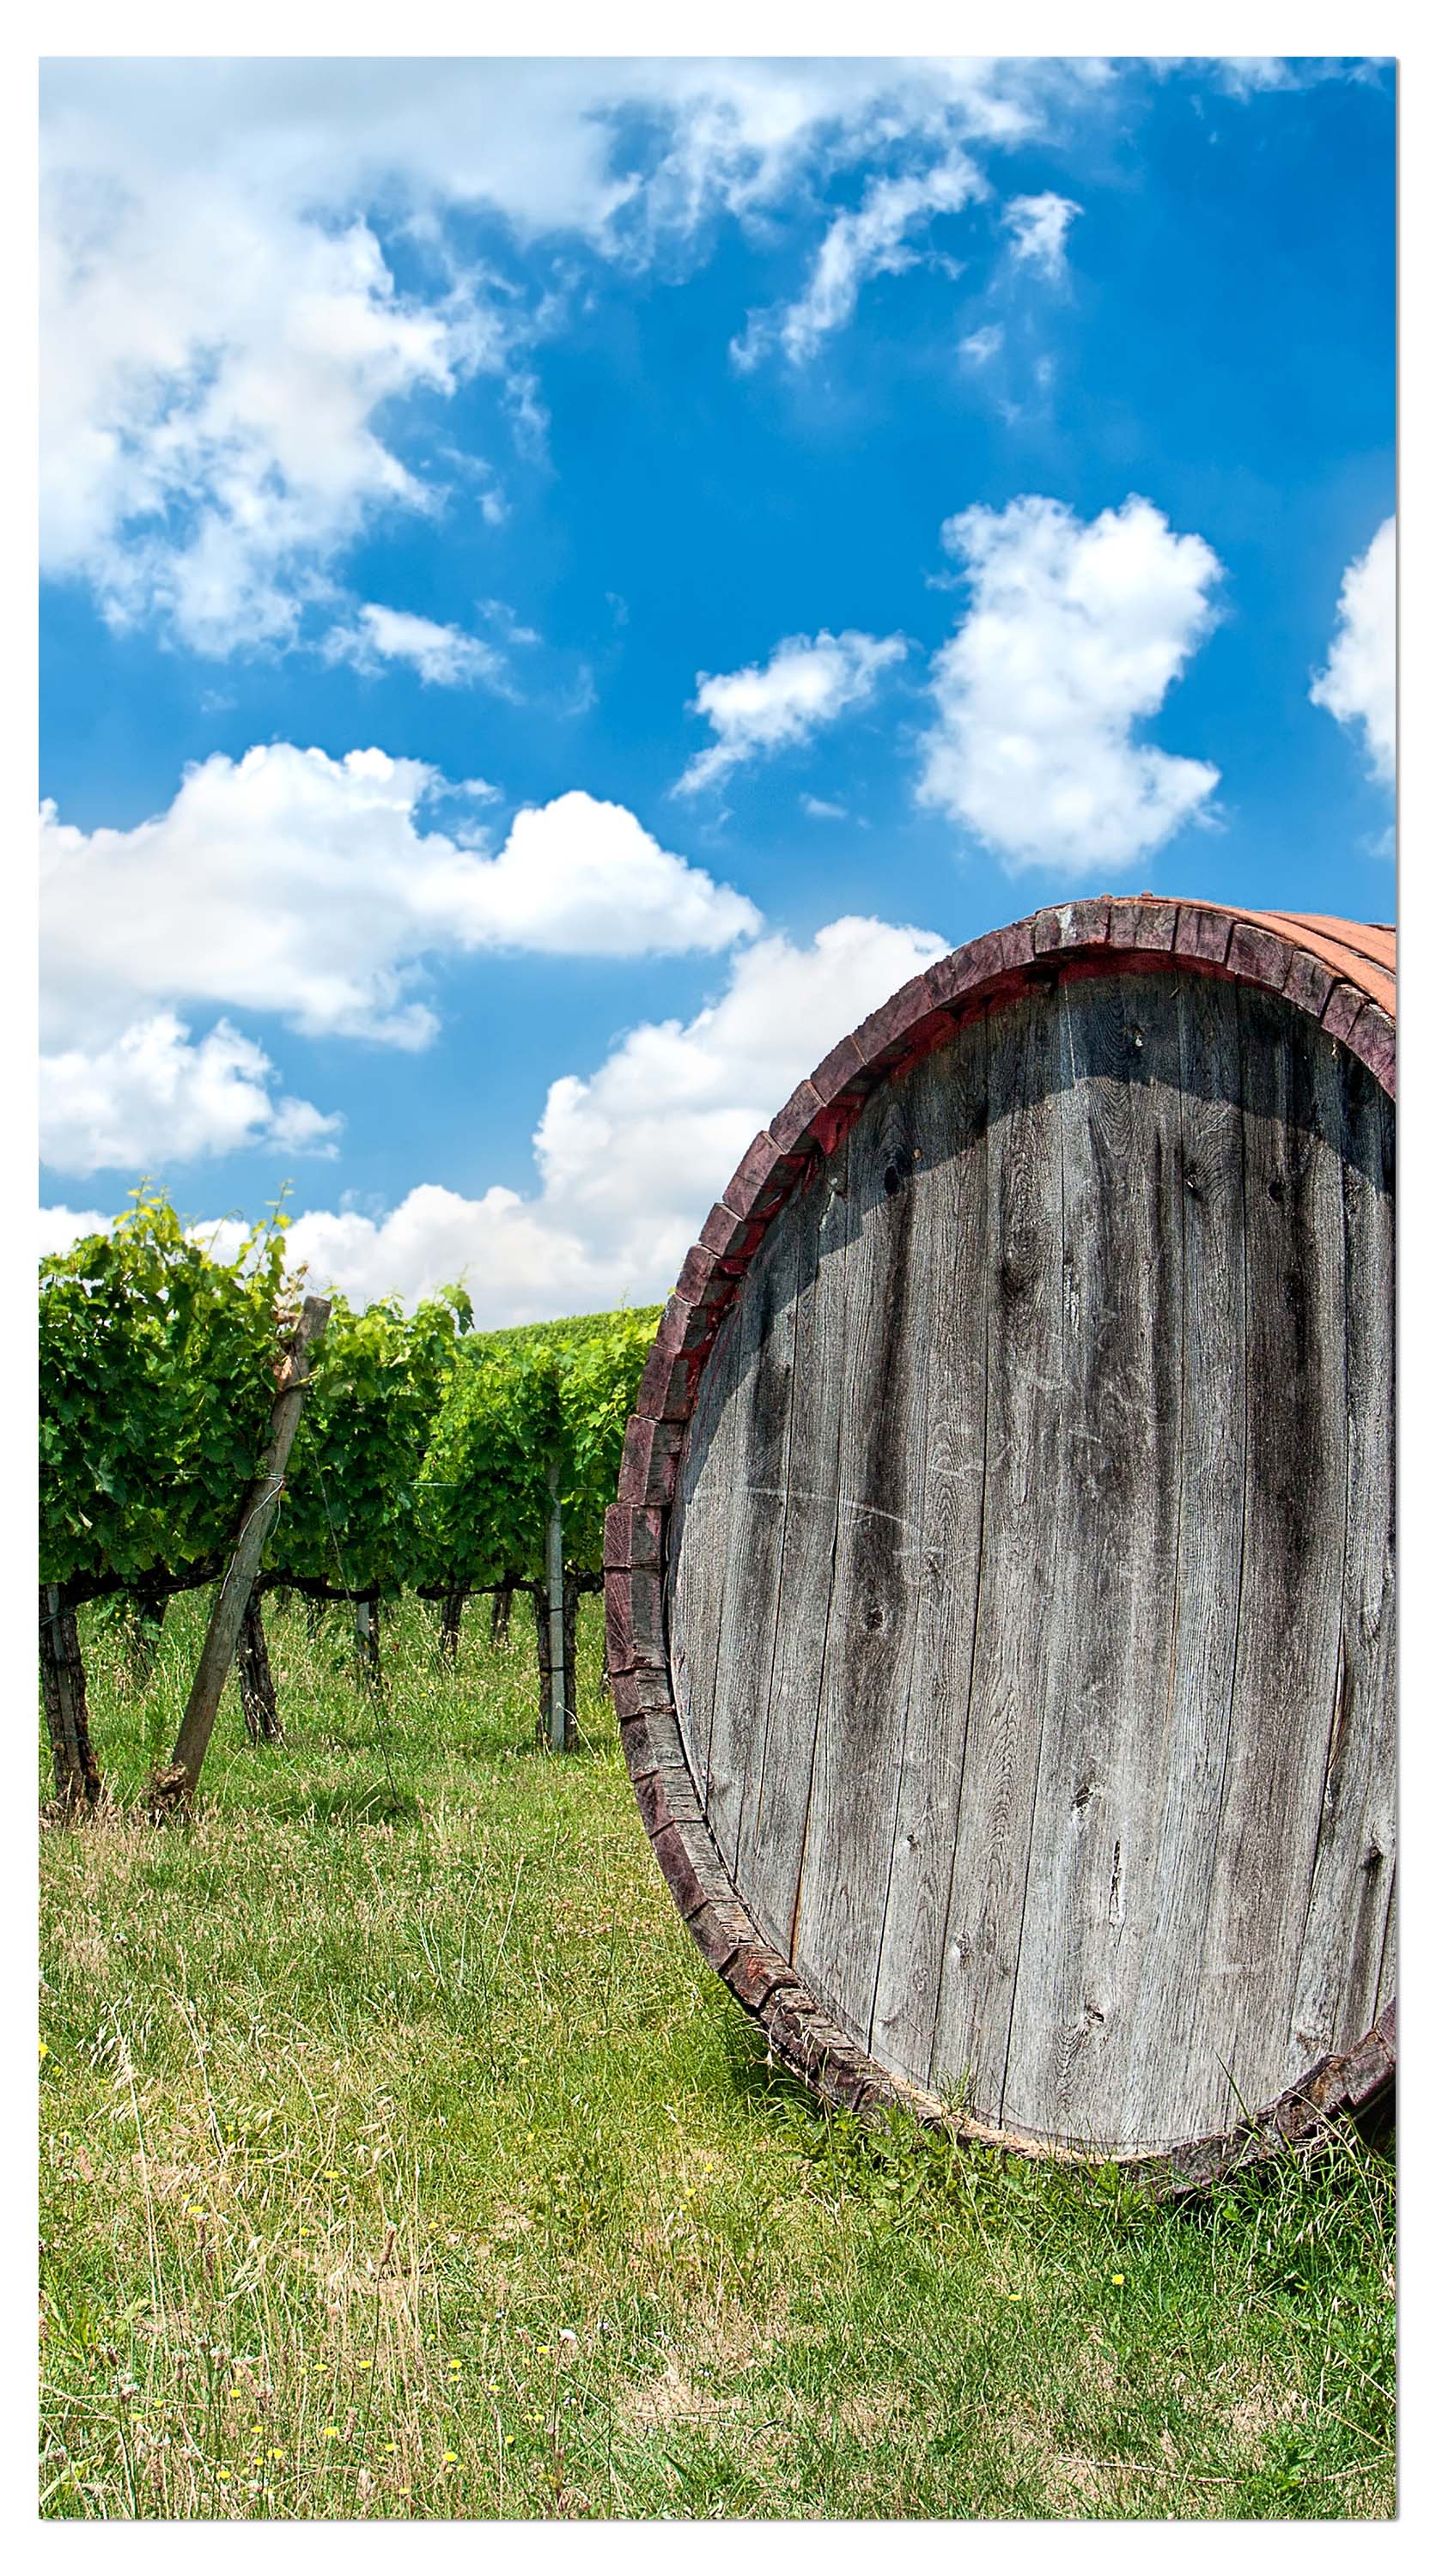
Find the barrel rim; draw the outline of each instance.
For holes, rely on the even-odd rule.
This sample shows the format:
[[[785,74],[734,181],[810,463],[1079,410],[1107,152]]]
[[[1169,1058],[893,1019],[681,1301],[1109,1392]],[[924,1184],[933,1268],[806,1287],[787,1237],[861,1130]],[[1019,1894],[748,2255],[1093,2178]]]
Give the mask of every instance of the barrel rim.
[[[815,1167],[836,1151],[875,1089],[907,1071],[983,1011],[1072,978],[1173,968],[1267,990],[1312,1019],[1395,1099],[1394,944],[1386,927],[1142,895],[1055,905],[966,943],[913,978],[825,1057],[749,1147],[687,1256],[655,1336],[626,1435],[617,1501],[606,1514],[604,1561],[608,1667],[630,1779],[653,1850],[688,1929],[731,1993],[763,2029],[770,2054],[830,2104],[862,2115],[900,2106],[982,2144],[1085,2162],[1096,2154],[980,2121],[882,2067],[852,2040],[785,1957],[763,1938],[713,1840],[682,1743],[666,1635],[665,1586],[670,1516],[689,1423],[708,1358],[766,1228]],[[1396,2060],[1394,1996],[1355,2048],[1323,2056],[1289,2089],[1230,2129],[1163,2151],[1116,2152],[1109,2158],[1173,2191],[1200,2188],[1240,2165],[1322,2132],[1338,2113],[1363,2111],[1392,2087]]]

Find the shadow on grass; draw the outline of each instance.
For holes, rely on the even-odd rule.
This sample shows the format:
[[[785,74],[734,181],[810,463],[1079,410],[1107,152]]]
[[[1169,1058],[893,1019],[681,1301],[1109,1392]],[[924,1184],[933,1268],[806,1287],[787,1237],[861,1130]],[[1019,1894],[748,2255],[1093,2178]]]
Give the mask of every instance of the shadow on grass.
[[[1395,2181],[1396,2117],[1394,2092],[1354,2119],[1342,2118],[1312,2140],[1258,2159],[1197,2191],[1163,2195],[1148,2178],[1113,2160],[1025,2157],[896,2110],[868,2120],[832,2108],[769,2054],[762,2030],[735,2005],[724,2017],[723,2044],[733,2097],[763,2110],[778,2131],[809,2154],[835,2156],[851,2169],[890,2173],[895,2159],[926,2171],[928,2181],[950,2186],[961,2172],[1007,2199],[1042,2198],[1050,2208],[1147,2223],[1157,2218],[1181,2231],[1210,2229],[1215,2213],[1227,2218],[1239,2211],[1252,2224],[1264,2212],[1288,2217],[1293,2198],[1332,2217],[1347,2192],[1364,2201]]]
[[[791,2118],[800,2117],[810,2122],[817,2138],[833,2116],[826,2105],[802,2081],[768,2053],[766,2040],[759,2024],[747,2017],[736,2003],[732,2003],[723,2020],[723,2044],[731,2088],[736,2098]]]
[[[272,1803],[272,1810],[300,1823],[343,1827],[378,1823],[422,1825],[423,1808],[416,1794],[382,1782],[370,1789],[348,1788],[328,1792],[309,1790]]]

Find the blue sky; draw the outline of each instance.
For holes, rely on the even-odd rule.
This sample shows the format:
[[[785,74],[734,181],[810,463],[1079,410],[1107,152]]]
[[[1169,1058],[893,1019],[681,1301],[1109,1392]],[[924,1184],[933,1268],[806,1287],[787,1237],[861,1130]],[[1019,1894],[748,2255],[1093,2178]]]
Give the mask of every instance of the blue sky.
[[[1385,919],[1393,917],[1394,73],[1357,64],[497,63],[52,64],[47,79],[43,707],[46,1240],[118,1208],[143,1169],[195,1220],[257,1212],[288,1180],[299,1251],[356,1296],[421,1290],[463,1268],[486,1320],[661,1294],[748,1137],[829,1044],[927,956],[1061,893],[1131,886]]]

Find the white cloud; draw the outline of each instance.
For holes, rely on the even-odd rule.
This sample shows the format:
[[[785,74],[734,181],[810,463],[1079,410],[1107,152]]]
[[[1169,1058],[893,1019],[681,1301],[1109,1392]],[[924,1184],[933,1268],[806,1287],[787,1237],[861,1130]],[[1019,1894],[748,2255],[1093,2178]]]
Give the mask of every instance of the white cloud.
[[[112,1222],[110,1215],[98,1210],[76,1211],[63,1204],[38,1209],[38,1259],[66,1253],[74,1243],[90,1235],[107,1232]]]
[[[1214,620],[1209,594],[1222,575],[1218,560],[1200,536],[1177,536],[1151,502],[1135,496],[1087,524],[1056,500],[1027,496],[1000,512],[976,507],[946,522],[943,541],[962,563],[972,596],[968,615],[931,666],[939,721],[927,737],[919,797],[966,825],[1015,869],[1042,864],[1072,871],[1123,869],[1154,851],[1182,824],[1202,816],[1220,779],[1216,768],[1133,741],[1133,726],[1153,713]]]
[[[554,1082],[535,1137],[538,1188],[529,1196],[496,1186],[475,1197],[424,1183],[382,1218],[346,1209],[311,1211],[293,1223],[288,1248],[318,1286],[334,1282],[358,1303],[395,1290],[412,1300],[466,1270],[480,1324],[491,1325],[656,1298],[667,1292],[704,1218],[753,1136],[834,1042],[949,944],[938,935],[871,919],[845,918],[825,926],[806,947],[771,934],[737,954],[720,996],[689,1020],[644,1025],[626,1034],[594,1075]]]
[[[726,991],[691,1021],[650,1024],[630,1033],[589,1081],[570,1076],[553,1084],[535,1139],[544,1210],[590,1248],[614,1280],[630,1279],[632,1295],[656,1294],[674,1275],[697,1228],[751,1139],[834,1043],[913,974],[945,952],[949,943],[932,933],[847,916],[822,928],[807,947],[771,934],[736,957]]]
[[[1219,87],[1240,100],[1249,100],[1254,94],[1280,90],[1301,90],[1333,79],[1365,85],[1376,81],[1389,58],[1335,57],[1274,57],[1176,58],[1159,61],[1162,72],[1177,71],[1190,66],[1209,66]]]
[[[48,574],[84,580],[114,621],[154,617],[204,653],[287,643],[328,596],[333,563],[379,513],[443,507],[447,490],[404,454],[417,405],[445,401],[478,370],[502,378],[516,442],[543,436],[532,348],[563,314],[572,249],[633,269],[675,242],[698,258],[714,217],[755,218],[810,178],[923,150],[946,177],[879,179],[830,252],[808,298],[812,331],[829,329],[860,276],[899,257],[904,227],[959,189],[963,144],[998,147],[1037,132],[1052,102],[1091,94],[1100,66],[975,60],[448,58],[69,58],[44,65],[42,564]],[[501,518],[506,505],[489,460],[469,456],[452,467],[480,488],[480,513]],[[513,250],[550,252],[547,272],[514,273]],[[406,283],[397,283],[390,238],[403,241]]]
[[[987,325],[966,336],[959,344],[959,353],[975,366],[986,366],[1001,350],[1006,336],[1001,325]]]
[[[274,1068],[262,1049],[222,1020],[196,1044],[185,1024],[167,1012],[131,1026],[109,1045],[65,1048],[40,1056],[40,1148],[42,1159],[59,1169],[83,1176],[103,1168],[136,1169],[161,1161],[184,1161],[266,1143],[293,1153],[333,1155],[342,1120],[296,1098],[274,1096]]]
[[[483,684],[510,695],[505,663],[491,645],[453,625],[438,623],[422,616],[373,603],[360,605],[350,625],[332,628],[321,645],[325,660],[350,662],[362,672],[374,673],[391,661],[409,662],[423,683],[450,687]]]
[[[741,365],[752,366],[775,335],[793,364],[808,361],[826,336],[850,322],[863,282],[877,274],[903,272],[919,257],[908,237],[988,193],[985,181],[967,155],[954,153],[925,170],[870,180],[857,208],[837,215],[821,244],[804,294],[780,316],[755,315],[733,353]]]
[[[42,238],[43,326],[41,564],[47,574],[85,578],[114,623],[156,614],[199,652],[288,641],[334,554],[354,540],[375,509],[425,506],[424,490],[374,426],[381,407],[425,389],[444,395],[499,347],[455,301],[422,302],[398,291],[373,232],[358,219],[328,229],[287,207],[263,205],[222,167],[208,178],[104,164],[60,170],[49,184]]]
[[[747,899],[662,848],[627,809],[572,790],[546,805],[517,814],[500,857],[483,868],[476,909],[483,943],[544,950],[549,953],[623,956],[717,949],[757,932],[762,917]]]
[[[745,898],[660,847],[628,810],[575,791],[517,816],[497,857],[482,855],[480,827],[466,825],[464,840],[421,825],[420,810],[444,785],[424,764],[365,749],[340,758],[279,743],[252,749],[237,763],[217,754],[188,773],[168,810],[127,831],[67,827],[47,805],[42,816],[42,972],[44,1021],[52,1042],[91,1046],[162,1005],[183,1002],[276,1013],[307,1035],[361,1037],[409,1048],[428,1044],[438,1022],[415,989],[429,960],[491,948],[615,956],[718,949],[758,928],[759,915]]]
[[[814,638],[795,636],[779,642],[767,663],[720,675],[701,674],[693,710],[706,717],[718,740],[694,758],[677,782],[675,793],[692,793],[721,779],[741,762],[807,741],[818,728],[871,698],[880,672],[904,657],[908,644],[899,634],[880,639],[852,629],[835,636],[824,629]]]
[[[799,799],[800,807],[811,819],[826,820],[848,820],[848,809],[840,803],[822,799],[804,792]]]
[[[1354,560],[1343,577],[1336,625],[1326,668],[1312,684],[1310,699],[1343,722],[1362,725],[1366,750],[1373,775],[1389,783],[1395,779],[1397,724],[1396,679],[1396,606],[1397,560],[1395,519],[1389,517],[1379,528],[1366,552]]]
[[[410,1299],[465,1266],[482,1321],[494,1323],[657,1297],[667,1291],[704,1217],[754,1135],[834,1043],[891,992],[947,948],[939,936],[874,920],[847,918],[825,926],[807,947],[770,934],[736,956],[725,991],[691,1020],[642,1025],[623,1038],[592,1078],[563,1077],[552,1085],[534,1141],[541,1187],[533,1198],[495,1188],[472,1200],[430,1186],[414,1191],[384,1220],[318,1214],[298,1219],[289,1241],[318,1277],[334,1276],[351,1295],[373,1296],[396,1286]]]
[[[1059,278],[1066,269],[1065,242],[1069,225],[1084,210],[1071,200],[1050,191],[1011,199],[1003,209],[1003,224],[1012,232],[1014,256],[1021,263],[1033,266],[1050,279]]]

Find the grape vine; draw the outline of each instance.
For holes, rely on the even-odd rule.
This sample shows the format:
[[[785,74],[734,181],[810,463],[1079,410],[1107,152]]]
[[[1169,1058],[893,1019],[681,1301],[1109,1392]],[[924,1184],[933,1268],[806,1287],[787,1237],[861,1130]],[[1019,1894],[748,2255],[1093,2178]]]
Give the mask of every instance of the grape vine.
[[[335,1296],[263,1561],[260,1588],[286,1584],[317,1599],[380,1603],[410,1589],[451,1604],[467,1593],[539,1585],[555,1467],[563,1517],[565,1569],[575,1583],[595,1584],[601,1571],[603,1510],[615,1491],[623,1436],[659,1309],[636,1310],[478,1334],[466,1290],[451,1285],[406,1314],[395,1298],[357,1309]],[[39,1306],[42,1618],[71,1620],[77,1604],[117,1593],[147,1607],[218,1576],[270,1419],[279,1338],[292,1326],[303,1284],[287,1265],[282,1210],[248,1233],[230,1259],[190,1236],[163,1192],[142,1187],[115,1226],[41,1262]]]

